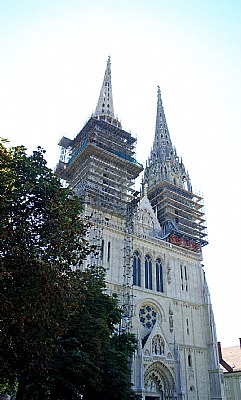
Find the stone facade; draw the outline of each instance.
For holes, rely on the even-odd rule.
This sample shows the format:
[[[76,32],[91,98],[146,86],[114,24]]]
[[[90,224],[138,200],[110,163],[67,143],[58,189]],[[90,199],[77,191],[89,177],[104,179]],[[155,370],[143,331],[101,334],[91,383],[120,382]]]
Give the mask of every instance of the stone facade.
[[[221,400],[223,396],[216,342],[215,327],[210,298],[202,262],[202,246],[207,244],[204,217],[199,197],[193,193],[189,176],[171,143],[161,99],[160,89],[158,87],[157,117],[156,130],[153,147],[145,168],[141,192],[137,193],[133,188],[133,183],[143,168],[134,158],[134,149],[135,139],[128,133],[124,131],[114,114],[111,84],[110,59],[109,59],[96,111],[90,120],[74,140],[63,138],[61,142],[63,156],[57,168],[58,175],[67,180],[69,184],[83,200],[85,214],[90,216],[93,226],[88,239],[99,247],[99,252],[85,263],[106,268],[106,280],[109,293],[116,293],[119,297],[123,312],[123,318],[116,332],[132,331],[138,338],[138,348],[131,364],[131,373],[133,388],[146,400],[171,400],[175,399],[196,400]]]
[[[133,254],[138,254],[140,261],[140,281],[133,286],[133,307],[132,330],[137,336],[139,344],[132,366],[132,382],[136,391],[145,398],[164,399],[200,399],[204,400],[221,399],[221,379],[216,349],[215,329],[208,289],[203,268],[201,254],[174,245],[151,235],[153,228],[158,222],[147,198],[145,196],[140,202],[137,213],[144,218],[137,218],[132,236],[133,244]],[[121,298],[123,277],[123,247],[125,231],[123,221],[113,221],[109,214],[103,233],[104,246],[103,257],[103,264],[107,269],[107,282],[110,293],[118,293]],[[152,288],[146,289],[145,278],[145,259],[148,254],[152,262]],[[162,285],[160,285],[156,273],[156,260],[161,260],[158,264],[162,269]],[[106,246],[110,243],[108,252]]]

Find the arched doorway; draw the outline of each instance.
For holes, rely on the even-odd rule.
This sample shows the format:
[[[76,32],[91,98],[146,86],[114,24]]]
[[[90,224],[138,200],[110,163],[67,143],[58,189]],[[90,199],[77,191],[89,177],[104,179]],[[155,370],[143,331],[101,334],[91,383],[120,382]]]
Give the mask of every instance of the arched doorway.
[[[172,374],[170,370],[162,363],[158,361],[153,363],[147,367],[144,373],[145,400],[174,400],[175,382]]]

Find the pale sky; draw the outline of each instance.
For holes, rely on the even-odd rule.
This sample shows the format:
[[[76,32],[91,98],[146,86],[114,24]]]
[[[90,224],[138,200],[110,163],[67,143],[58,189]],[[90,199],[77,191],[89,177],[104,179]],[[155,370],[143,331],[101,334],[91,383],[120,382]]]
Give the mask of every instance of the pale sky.
[[[152,145],[155,128],[156,100],[157,84],[161,88],[164,107],[171,138],[190,175],[194,189],[201,191],[204,197],[209,237],[209,245],[204,248],[204,264],[214,310],[218,338],[223,347],[238,345],[241,334],[240,298],[241,268],[239,254],[241,223],[241,83],[241,0],[137,0],[85,0],[0,0],[0,135],[9,139],[12,145],[23,144],[31,151],[39,145],[46,149],[49,166],[53,168],[58,160],[59,153],[58,142],[62,136],[75,137],[96,107],[108,56],[111,55],[114,108],[125,129],[137,137],[137,160],[144,164]]]

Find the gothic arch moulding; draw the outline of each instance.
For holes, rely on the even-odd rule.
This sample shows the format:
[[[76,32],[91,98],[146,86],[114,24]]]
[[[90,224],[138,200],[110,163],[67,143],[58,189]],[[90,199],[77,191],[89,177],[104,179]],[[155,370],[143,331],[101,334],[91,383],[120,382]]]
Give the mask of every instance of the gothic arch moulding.
[[[136,248],[133,250],[133,255],[135,253],[139,253],[139,254],[142,260],[143,254],[142,250],[138,247]]]
[[[159,362],[154,362],[145,369],[144,376],[144,382],[145,390],[148,392],[163,393],[163,395],[168,395],[170,399],[174,398],[175,386],[175,382],[173,376],[171,372],[163,363]]]
[[[155,261],[158,259],[160,260],[163,267],[164,269],[165,265],[165,262],[163,254],[159,253],[155,254],[154,262]]]

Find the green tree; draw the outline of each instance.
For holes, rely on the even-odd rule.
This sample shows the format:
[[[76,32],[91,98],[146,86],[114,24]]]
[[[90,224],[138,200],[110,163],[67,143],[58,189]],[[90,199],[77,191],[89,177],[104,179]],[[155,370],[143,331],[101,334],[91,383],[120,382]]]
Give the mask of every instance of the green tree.
[[[130,380],[129,361],[135,349],[136,343],[134,336],[128,334],[114,335],[114,326],[119,322],[121,315],[116,298],[108,296],[105,292],[104,270],[73,271],[72,266],[81,266],[83,260],[91,250],[86,240],[88,226],[81,217],[81,205],[79,199],[69,190],[63,187],[51,170],[47,168],[43,150],[39,149],[28,157],[23,147],[8,148],[5,143],[0,142],[0,212],[1,218],[0,243],[0,388],[13,388],[17,384],[16,400],[73,400],[77,399],[128,400],[138,398],[131,389]]]
[[[59,345],[45,376],[39,377],[34,385],[30,385],[27,398],[32,400],[42,398],[53,400],[75,400],[79,399],[88,400],[136,400],[140,398],[131,390],[129,362],[136,347],[136,338],[130,334],[115,334],[114,325],[120,321],[121,313],[116,298],[108,296],[105,292],[104,274],[99,271],[98,274],[92,273],[82,293],[83,299],[76,314],[72,319],[68,330],[59,341]]]
[[[25,390],[34,375],[39,375],[45,371],[56,347],[57,339],[67,331],[69,322],[73,315],[80,300],[79,294],[89,275],[83,275],[78,271],[72,272],[71,265],[79,266],[90,250],[85,238],[88,227],[81,218],[81,205],[79,199],[67,189],[62,187],[59,181],[53,173],[46,165],[44,158],[44,151],[40,148],[31,155],[27,155],[24,147],[7,147],[6,142],[0,141],[0,218],[1,222],[0,237],[0,371],[1,383],[13,384],[18,381],[17,399],[23,398]]]

